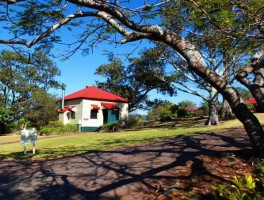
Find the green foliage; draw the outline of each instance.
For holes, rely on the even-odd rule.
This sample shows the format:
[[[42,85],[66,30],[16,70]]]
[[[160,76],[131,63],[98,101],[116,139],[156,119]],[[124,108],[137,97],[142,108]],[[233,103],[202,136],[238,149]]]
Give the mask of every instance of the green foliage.
[[[44,21],[56,21],[60,20],[64,16],[62,12],[64,10],[60,9],[56,9],[60,4],[54,1],[48,1],[44,3],[33,1],[32,2],[19,4],[19,11],[17,12],[16,23],[13,23],[12,30],[14,32],[17,34],[27,35],[32,36],[37,35],[43,31],[43,26],[45,27],[43,24]],[[53,9],[54,6],[54,11]]]
[[[137,114],[130,114],[127,119],[123,120],[120,124],[120,128],[129,129],[137,129],[142,127],[143,125],[143,117],[141,115]]]
[[[2,134],[7,133],[11,131],[10,127],[8,127],[8,125],[13,119],[13,112],[9,109],[2,106],[0,106],[0,134]]]
[[[149,106],[145,103],[148,102],[148,93],[153,90],[155,90],[163,94],[176,95],[175,89],[174,89],[171,84],[175,79],[173,75],[166,72],[165,66],[165,62],[159,59],[160,51],[158,48],[153,48],[141,52],[139,58],[129,58],[129,65],[125,66],[123,62],[118,58],[114,58],[112,54],[109,57],[109,64],[102,65],[97,68],[95,75],[101,75],[107,79],[103,82],[97,82],[98,87],[112,92],[121,96],[129,100],[129,112],[135,111],[137,109],[143,109],[148,110]]]
[[[227,200],[260,200],[264,199],[264,168],[263,166],[258,168],[258,169],[254,171],[253,175],[249,174],[247,174],[243,177],[241,178],[237,178],[236,175],[232,181],[233,184],[231,186],[227,186],[219,184],[213,187],[215,191],[216,196],[218,199]]]
[[[12,119],[13,112],[11,110],[1,106],[0,109],[0,123],[5,123],[11,121]]]
[[[118,131],[119,127],[119,124],[117,123],[107,123],[109,124],[104,124],[100,129],[100,131],[105,132],[114,132]]]
[[[263,6],[262,8],[263,1],[259,0],[254,0],[250,1],[246,0],[235,1],[223,0],[214,0],[178,1],[174,0],[169,2],[164,10],[164,21],[168,27],[182,27],[182,31],[192,27],[194,31],[192,31],[186,34],[203,33],[203,40],[206,38],[218,38],[218,41],[208,41],[211,43],[225,43],[231,39],[230,36],[237,38],[245,38],[256,44],[260,41],[254,38],[260,33],[264,34],[261,27],[258,23],[261,19],[261,11],[263,14]],[[241,40],[235,44],[239,45],[247,40]],[[249,34],[253,37],[248,37]]]
[[[2,51],[0,55],[0,103],[2,107],[0,113],[0,122],[2,119],[2,123],[8,123],[13,122],[23,117],[33,122],[38,127],[43,124],[42,120],[36,119],[36,113],[38,112],[39,117],[52,120],[53,118],[47,114],[52,113],[52,110],[41,112],[44,110],[40,106],[48,108],[50,102],[45,96],[50,96],[45,92],[51,88],[55,88],[59,87],[59,83],[53,79],[54,77],[60,74],[59,70],[49,58],[40,50],[36,51],[30,56],[22,52]],[[3,108],[8,109],[9,116],[12,115],[12,118],[6,116],[7,112],[3,116]],[[37,120],[40,124],[36,123]]]
[[[194,107],[195,105],[195,103],[191,101],[187,100],[185,100],[180,102],[179,102],[178,106],[179,108],[177,112],[178,117],[189,117],[194,115],[196,113],[186,110],[186,107]]]
[[[40,135],[59,135],[69,133],[79,132],[79,128],[78,125],[74,124],[68,124],[64,125],[61,121],[51,121],[47,126],[41,127],[40,131],[39,132]]]
[[[29,120],[23,117],[19,119],[18,122],[18,126],[20,126],[18,127],[23,126],[22,128],[24,128],[24,126],[29,127],[27,126],[31,126],[31,124]]]
[[[55,97],[54,97],[47,93],[41,90],[35,90],[32,95],[31,102],[28,109],[24,111],[24,117],[31,122],[31,124],[39,129],[41,126],[45,126],[50,122],[48,121],[53,121],[57,119],[58,115],[57,111],[58,105],[57,105]]]
[[[193,102],[189,100],[184,100],[178,103],[178,104],[180,108],[190,107],[194,107],[196,104]]]
[[[203,115],[205,115],[205,116],[209,114],[209,103],[207,101],[203,101],[201,104],[202,112],[203,110]]]
[[[152,120],[157,120],[166,121],[177,117],[178,106],[170,102],[164,101],[166,102],[161,102],[148,114],[148,118]]]

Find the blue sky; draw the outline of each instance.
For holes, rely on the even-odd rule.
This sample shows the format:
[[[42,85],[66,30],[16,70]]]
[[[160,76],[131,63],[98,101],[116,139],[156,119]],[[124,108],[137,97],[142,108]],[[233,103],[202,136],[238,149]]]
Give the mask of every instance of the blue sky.
[[[103,77],[94,75],[97,67],[103,64],[108,63],[106,54],[104,56],[104,50],[111,51],[115,54],[128,53],[132,52],[135,48],[135,45],[131,44],[127,44],[117,47],[113,45],[107,44],[103,44],[94,49],[89,55],[83,56],[80,51],[78,51],[66,61],[62,61],[59,59],[54,60],[57,65],[61,71],[61,76],[57,77],[56,76],[56,80],[65,84],[66,84],[66,95],[82,89],[86,86],[90,86],[95,85],[97,80],[102,81]],[[184,100],[189,100],[195,102],[198,106],[202,102],[201,98],[191,95],[185,93],[179,92],[177,96],[170,97],[158,94],[154,91],[150,93],[150,98],[152,99],[156,98],[170,101],[174,103],[177,103]],[[62,42],[68,41],[72,41],[73,39],[66,27],[62,27],[57,33],[63,36]],[[63,50],[67,49],[67,46],[56,46],[53,50],[54,54],[59,54],[63,52]],[[140,47],[132,56],[137,56],[137,54],[135,53],[141,49],[150,47],[149,43],[145,41],[140,46]],[[7,37],[2,39],[9,39],[9,34],[2,29],[0,31],[1,37],[5,36]],[[143,1],[133,1],[133,6],[137,7],[141,6]],[[51,90],[50,93],[58,95],[60,97],[62,92],[59,90]],[[0,45],[0,51],[8,47],[4,45]],[[77,10],[76,6],[73,6],[73,10]],[[1,27],[5,22],[0,22]],[[34,47],[29,50],[33,51]]]
[[[133,47],[128,44],[123,45],[120,47],[113,48],[115,47],[106,44],[94,49],[93,53],[85,56],[81,55],[81,52],[78,52],[68,59],[69,60],[63,61],[57,60],[56,63],[61,71],[61,75],[55,79],[66,84],[66,92],[65,90],[66,95],[82,89],[86,86],[90,86],[95,85],[96,81],[101,81],[105,79],[101,76],[94,75],[97,67],[103,64],[108,63],[107,57],[104,53],[104,50],[110,50],[118,54],[118,53],[128,51],[132,51]],[[195,102],[198,106],[202,102],[201,98],[178,91],[177,96],[172,97],[160,94],[152,90],[149,95],[152,100],[156,98],[170,101],[174,103],[178,103],[184,100],[189,100]],[[60,96],[62,91],[57,90],[56,91],[52,90],[51,93],[56,94]],[[148,47],[148,43],[142,43],[142,48]],[[143,113],[145,112],[139,111],[137,113]],[[138,56],[135,53],[134,56]]]
[[[56,80],[66,85],[66,89],[65,94],[67,95],[82,89],[86,86],[91,86],[96,84],[96,81],[103,81],[105,77],[94,75],[96,70],[100,65],[108,63],[108,59],[105,51],[112,52],[117,56],[123,54],[130,53],[134,52],[130,57],[137,57],[139,51],[145,48],[149,48],[153,46],[148,40],[143,40],[138,47],[139,42],[130,43],[116,46],[112,44],[103,43],[87,55],[83,57],[81,49],[78,51],[68,59],[62,61],[61,58],[54,60],[61,71],[61,76],[56,77]],[[163,95],[156,92],[157,91],[153,91],[149,93],[150,99],[156,99],[166,100],[176,104],[184,100],[188,100],[200,105],[202,101],[202,99],[196,96],[185,93],[178,91],[176,96],[171,97],[167,95]],[[54,55],[62,54],[65,50],[66,46],[56,46],[53,51]],[[63,41],[69,41],[73,38],[64,31]],[[51,90],[50,93],[58,95],[56,96],[61,97],[61,90]],[[146,114],[146,112],[139,110],[135,112],[142,114]]]

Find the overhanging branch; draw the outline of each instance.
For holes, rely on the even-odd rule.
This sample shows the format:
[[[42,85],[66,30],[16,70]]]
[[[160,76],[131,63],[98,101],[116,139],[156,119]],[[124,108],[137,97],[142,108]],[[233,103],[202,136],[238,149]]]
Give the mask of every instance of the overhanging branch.
[[[61,26],[65,25],[75,18],[79,18],[91,16],[97,16],[97,13],[89,12],[78,12],[80,13],[72,14],[70,15],[61,20],[53,25],[44,32],[42,33],[34,39],[32,41],[28,42],[25,40],[0,40],[0,43],[3,44],[15,44],[24,45],[28,47],[29,48],[31,47],[43,39],[47,37],[56,30],[60,28]]]

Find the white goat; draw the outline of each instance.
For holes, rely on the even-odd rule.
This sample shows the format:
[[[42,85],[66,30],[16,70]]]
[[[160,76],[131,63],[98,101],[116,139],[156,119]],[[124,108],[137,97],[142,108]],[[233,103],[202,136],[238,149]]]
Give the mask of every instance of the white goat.
[[[35,147],[37,139],[37,130],[34,128],[31,129],[33,130],[28,130],[24,127],[21,131],[21,143],[24,144],[24,154],[26,154],[26,145],[29,143],[33,145],[33,154],[35,154]]]

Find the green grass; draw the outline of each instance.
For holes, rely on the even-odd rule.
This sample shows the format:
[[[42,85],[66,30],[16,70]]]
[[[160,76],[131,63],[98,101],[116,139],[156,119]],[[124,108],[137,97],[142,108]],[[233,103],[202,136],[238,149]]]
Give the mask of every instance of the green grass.
[[[62,135],[55,137],[38,137],[36,154],[32,156],[31,145],[27,145],[28,153],[27,155],[23,155],[23,146],[19,140],[20,135],[6,136],[0,136],[0,142],[1,148],[0,159],[23,159],[27,158],[36,159],[47,159],[79,154],[87,152],[109,149],[115,147],[127,146],[139,144],[152,141],[155,141],[178,136],[207,133],[242,127],[242,124],[237,120],[224,121],[220,126],[205,126],[201,125],[201,121],[195,121],[181,126],[178,123],[177,127],[172,127],[167,124],[163,127],[155,128],[147,128],[139,130],[135,130],[111,133],[82,133]],[[262,124],[264,121],[264,114],[256,114]]]

